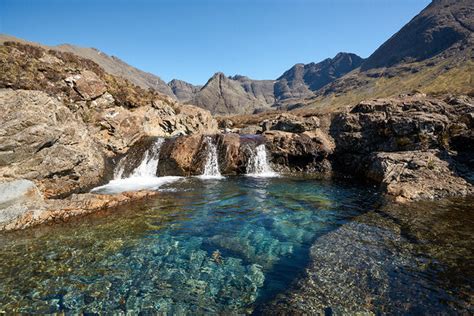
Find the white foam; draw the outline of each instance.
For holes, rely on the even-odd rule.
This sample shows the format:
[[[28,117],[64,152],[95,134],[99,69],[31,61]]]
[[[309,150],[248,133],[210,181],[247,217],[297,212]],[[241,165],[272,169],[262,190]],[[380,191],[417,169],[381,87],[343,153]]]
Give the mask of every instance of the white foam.
[[[156,190],[162,186],[166,184],[172,183],[182,178],[183,177],[171,176],[160,177],[152,176],[136,176],[123,179],[116,179],[112,180],[107,184],[95,188],[90,192],[97,193],[114,194],[128,191],[151,190]]]
[[[202,175],[198,176],[198,178],[203,179],[220,179],[224,178],[221,174],[219,170],[217,150],[217,148],[210,137],[206,136],[208,137],[205,138],[208,145],[208,150],[205,167]]]
[[[268,163],[267,158],[266,149],[264,144],[263,144],[256,147],[252,153],[252,157],[250,157],[247,167],[247,171],[246,176],[253,177],[264,178],[275,177],[279,177],[278,173],[274,172]]]

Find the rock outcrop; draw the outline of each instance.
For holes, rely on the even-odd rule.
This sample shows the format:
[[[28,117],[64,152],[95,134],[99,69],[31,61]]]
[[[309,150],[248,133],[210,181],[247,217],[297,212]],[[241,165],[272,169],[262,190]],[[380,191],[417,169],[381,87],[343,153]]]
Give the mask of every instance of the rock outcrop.
[[[155,75],[138,69],[129,65],[117,57],[115,56],[110,56],[103,52],[95,48],[81,47],[69,44],[64,44],[56,46],[46,46],[30,42],[11,36],[0,34],[0,44],[7,42],[18,42],[43,48],[47,50],[53,50],[61,52],[71,53],[85,59],[91,60],[97,64],[109,74],[123,78],[144,89],[152,89],[175,99],[175,97],[169,86],[159,77]]]
[[[76,119],[71,110],[59,101],[43,92],[35,91],[0,89],[0,110],[3,114],[0,118],[0,179],[28,179],[35,182],[46,197],[59,197],[90,188],[99,183],[104,175],[105,171],[105,162],[99,146],[94,142],[89,130],[85,123]]]
[[[420,94],[409,96],[365,101],[358,104],[348,112],[337,115],[332,122],[331,131],[336,147],[333,160],[339,169],[376,180],[388,194],[400,200],[432,199],[452,195],[464,195],[472,193],[472,170],[460,158],[471,155],[473,139],[471,131],[473,127],[470,117],[474,111],[474,105],[470,98],[449,98],[447,102]],[[456,140],[462,138],[465,146],[460,146]]]
[[[297,133],[292,133],[280,131],[272,131],[263,133],[266,140],[266,147],[272,156],[271,161],[274,167],[280,171],[294,171],[325,174],[331,172],[331,165],[328,159],[329,155],[332,154],[332,145],[327,137],[321,131]]]

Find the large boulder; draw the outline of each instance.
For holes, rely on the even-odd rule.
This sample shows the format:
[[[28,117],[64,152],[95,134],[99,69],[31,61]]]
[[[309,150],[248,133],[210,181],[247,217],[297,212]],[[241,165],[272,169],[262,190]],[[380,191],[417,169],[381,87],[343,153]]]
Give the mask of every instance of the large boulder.
[[[329,139],[329,137],[320,131],[310,132],[306,132],[298,134],[280,131],[270,131],[263,133],[266,141],[266,146],[272,157],[271,162],[280,170],[300,171],[324,173],[331,171],[331,166],[328,160],[329,155],[333,152],[333,145]]]
[[[452,166],[454,162],[447,152],[442,152],[438,150],[423,151],[385,152],[374,153],[369,157],[370,162],[366,171],[367,177],[379,183],[387,194],[395,198],[398,202],[402,202],[414,200],[424,200],[437,199],[449,196],[463,196],[474,193],[474,187],[456,172]]]
[[[262,135],[248,134],[241,134],[229,133],[227,134],[221,134],[217,135],[217,146],[219,158],[219,164],[221,173],[230,175],[243,174],[247,173],[247,167],[251,158],[254,154],[256,147],[265,143],[265,139]]]
[[[105,171],[105,163],[99,147],[95,144],[87,126],[72,113],[64,104],[42,92],[32,91],[1,89],[0,94],[0,110],[2,114],[0,118],[0,179],[15,179],[22,178],[34,181],[46,197],[58,197],[85,190],[94,186],[100,181]]]
[[[320,127],[320,123],[319,118],[315,116],[311,116],[307,117],[297,116],[287,113],[283,113],[274,119],[266,120],[261,123],[261,127],[263,131],[275,130],[294,133],[301,133],[307,131],[311,131],[315,130]]]
[[[0,182],[0,228],[11,223],[30,212],[32,216],[38,216],[45,208],[45,203],[43,197],[36,186],[32,181],[24,180],[15,180],[7,182]]]
[[[65,80],[72,88],[76,90],[79,95],[85,100],[92,100],[97,98],[104,94],[107,90],[106,84],[93,72],[88,70],[84,70],[79,74],[66,78]]]
[[[195,134],[195,135],[175,137],[167,139],[162,146],[160,152],[160,162],[158,165],[158,176],[184,176],[197,175],[201,174],[206,161],[205,162],[206,152],[206,142],[203,141],[203,135]]]

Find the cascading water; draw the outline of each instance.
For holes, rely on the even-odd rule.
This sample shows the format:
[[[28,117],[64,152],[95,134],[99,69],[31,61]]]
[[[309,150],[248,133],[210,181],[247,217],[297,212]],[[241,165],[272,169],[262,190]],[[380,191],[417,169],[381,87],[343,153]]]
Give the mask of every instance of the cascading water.
[[[145,152],[144,157],[142,161],[138,167],[133,171],[131,177],[137,177],[156,176],[159,159],[160,150],[164,140],[163,138],[158,138],[153,144],[151,148]]]
[[[264,144],[262,144],[258,146],[257,145],[253,151],[252,149],[251,155],[248,162],[246,173],[247,176],[258,177],[276,177],[279,175],[271,169],[268,163],[267,158],[266,150]]]
[[[209,178],[222,178],[222,176],[219,170],[218,160],[217,149],[216,145],[212,141],[211,137],[207,136],[205,140],[208,146],[207,158],[206,159],[206,165],[205,163],[203,174],[199,177],[204,179]]]
[[[129,177],[151,177],[156,176],[157,166],[158,166],[160,150],[164,140],[163,138],[157,138],[149,149],[146,150],[140,163],[131,173]],[[126,178],[123,175],[125,170],[127,161],[127,157],[120,160],[115,170],[114,175],[115,180]]]
[[[118,193],[126,191],[134,191],[148,189],[152,190],[160,187],[161,185],[173,182],[181,178],[176,176],[157,177],[156,174],[159,161],[160,150],[164,140],[163,138],[157,138],[153,143],[150,148],[146,150],[140,163],[130,174],[127,178],[123,176],[127,162],[127,157],[124,157],[117,165],[114,175],[114,179],[107,184],[93,189],[92,192],[109,193]]]

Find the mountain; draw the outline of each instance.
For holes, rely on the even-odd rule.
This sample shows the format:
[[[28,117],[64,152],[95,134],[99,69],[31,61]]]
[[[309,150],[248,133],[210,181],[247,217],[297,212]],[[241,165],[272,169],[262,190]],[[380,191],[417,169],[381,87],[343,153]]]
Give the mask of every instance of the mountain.
[[[277,80],[275,87],[275,93],[278,99],[282,100],[290,98],[298,98],[312,96],[313,92],[358,67],[362,64],[363,59],[355,54],[347,53],[339,53],[333,58],[328,58],[319,63],[297,64],[287,71],[280,77]]]
[[[221,115],[251,113],[258,109],[265,108],[269,108],[269,104],[266,103],[263,94],[255,93],[252,90],[252,82],[247,82],[233,79],[226,77],[223,73],[219,72],[211,77],[208,81],[199,91],[195,93],[191,99],[185,102],[207,109],[212,113]],[[243,87],[245,86],[249,89],[247,90]]]
[[[180,102],[190,103],[208,109],[213,113],[222,115],[231,114],[246,114],[264,110],[271,110],[273,106],[288,99],[295,99],[314,96],[313,92],[360,66],[363,61],[362,57],[349,53],[339,53],[333,58],[328,58],[319,63],[297,64],[287,71],[276,80],[254,80],[242,75],[227,77],[222,73],[216,73],[202,88],[180,80],[173,80],[168,84]]]
[[[182,80],[174,79],[168,83],[168,85],[173,93],[177,98],[178,100],[186,102],[191,100],[193,98],[194,94],[198,92],[202,87],[203,86],[196,86]]]
[[[349,104],[354,104],[368,98],[386,97],[397,94],[411,92],[415,90],[432,95],[449,93],[454,94],[474,94],[474,1],[468,0],[436,0],[431,3],[400,30],[384,43],[356,69],[326,85],[315,92],[315,96],[305,98],[285,103],[287,108],[297,103],[304,109],[317,109],[323,111],[330,111]]]
[[[374,68],[389,67],[401,62],[420,61],[433,57],[456,44],[462,46],[466,44],[472,36],[474,29],[473,8],[474,2],[470,0],[435,0],[429,5],[419,14],[373,53],[364,63],[361,68],[363,71]]]
[[[167,95],[176,98],[171,89],[160,77],[147,72],[145,72],[129,65],[117,57],[108,55],[95,48],[86,48],[68,44],[64,44],[56,46],[48,46],[30,42],[7,35],[3,34],[0,34],[0,44],[9,41],[21,42],[21,43],[39,46],[46,49],[51,49],[59,51],[72,53],[80,57],[92,60],[100,66],[107,72],[112,75],[119,76],[126,79],[142,88],[146,89],[150,88]]]

